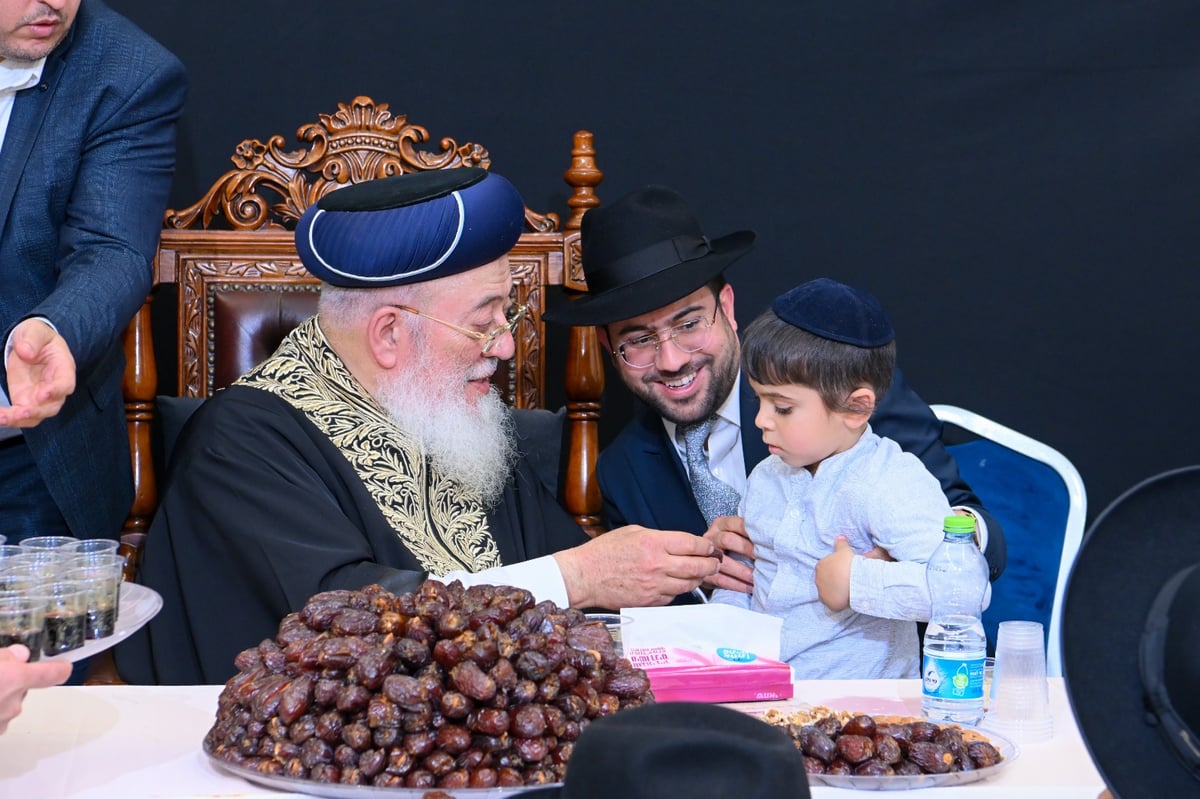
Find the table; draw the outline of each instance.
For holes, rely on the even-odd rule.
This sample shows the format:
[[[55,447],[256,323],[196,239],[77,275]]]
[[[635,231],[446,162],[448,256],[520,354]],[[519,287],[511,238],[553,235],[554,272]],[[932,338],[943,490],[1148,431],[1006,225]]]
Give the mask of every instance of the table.
[[[272,792],[214,768],[201,751],[201,742],[214,717],[220,686],[65,686],[30,692],[21,714],[0,737],[0,799],[193,799],[299,795]],[[999,797],[1065,799],[1095,799],[1104,786],[1084,746],[1069,708],[1062,679],[1050,680],[1050,694],[1056,732],[1051,742],[1023,747],[1019,759],[993,779],[962,786],[903,792],[903,797],[974,798]],[[797,683],[794,703],[805,702],[873,712],[918,715],[920,681],[881,680],[877,681],[806,681]],[[840,799],[861,793],[821,786],[812,788],[813,797]],[[752,711],[763,704],[745,703],[738,706]]]

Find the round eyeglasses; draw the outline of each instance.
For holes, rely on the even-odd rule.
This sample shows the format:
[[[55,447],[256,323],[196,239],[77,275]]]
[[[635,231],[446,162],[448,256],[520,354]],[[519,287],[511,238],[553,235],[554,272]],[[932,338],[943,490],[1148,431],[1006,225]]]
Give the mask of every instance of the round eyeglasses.
[[[653,365],[662,344],[669,339],[681,351],[687,353],[695,352],[707,345],[711,337],[711,329],[720,310],[719,304],[715,310],[712,319],[701,317],[690,318],[664,331],[660,334],[654,333],[641,336],[625,341],[618,345],[613,354],[618,356],[630,367],[640,369]]]
[[[443,325],[463,334],[482,342],[482,354],[487,355],[493,348],[502,335],[506,333],[514,334],[517,326],[527,311],[527,306],[523,304],[511,308],[506,311],[506,322],[486,332],[481,332],[469,329],[424,313],[408,306],[396,304],[390,306]]]

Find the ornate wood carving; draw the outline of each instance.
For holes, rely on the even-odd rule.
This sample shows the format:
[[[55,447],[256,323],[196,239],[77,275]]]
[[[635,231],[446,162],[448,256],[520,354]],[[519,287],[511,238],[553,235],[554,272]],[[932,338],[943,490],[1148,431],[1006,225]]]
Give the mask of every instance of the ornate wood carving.
[[[293,150],[286,149],[284,137],[276,134],[265,142],[251,138],[240,142],[231,158],[236,168],[222,175],[198,202],[180,211],[168,210],[164,222],[169,229],[210,228],[221,218],[232,230],[259,230],[269,228],[292,228],[309,206],[340,186],[403,173],[469,166],[490,167],[492,158],[483,146],[469,142],[460,145],[448,136],[438,142],[439,149],[420,149],[430,138],[427,128],[409,123],[405,115],[393,116],[387,103],[376,104],[372,99],[361,95],[331,114],[319,114],[318,122],[301,126],[296,137],[310,146]],[[531,229],[542,233],[557,230],[560,222],[556,213],[540,214],[526,209],[526,219]],[[586,166],[580,165],[578,171],[593,179]]]

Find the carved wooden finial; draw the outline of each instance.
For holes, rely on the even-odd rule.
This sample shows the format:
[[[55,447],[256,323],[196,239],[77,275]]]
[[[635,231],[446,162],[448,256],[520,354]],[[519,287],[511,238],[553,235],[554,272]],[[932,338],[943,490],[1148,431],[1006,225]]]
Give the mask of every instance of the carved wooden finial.
[[[573,210],[564,227],[568,230],[579,230],[584,212],[599,205],[600,201],[593,189],[602,182],[604,175],[596,166],[592,132],[579,131],[574,134],[574,146],[571,152],[572,158],[572,165],[564,174],[564,179],[573,189],[566,203]]]

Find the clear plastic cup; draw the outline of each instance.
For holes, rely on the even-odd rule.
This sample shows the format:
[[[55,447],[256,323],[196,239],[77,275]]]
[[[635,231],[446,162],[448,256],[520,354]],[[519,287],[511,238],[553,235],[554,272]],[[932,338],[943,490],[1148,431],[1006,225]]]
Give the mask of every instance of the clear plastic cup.
[[[69,554],[65,570],[83,568],[116,566],[123,575],[126,560],[124,556],[113,553],[76,553]],[[119,618],[119,586],[118,588],[118,599],[114,607],[115,613]]]
[[[101,554],[116,554],[120,544],[119,540],[106,538],[91,539],[81,540],[70,546],[71,553],[78,555]]]
[[[1031,744],[1049,740],[1053,734],[1053,721],[1049,705],[1045,641],[1041,622],[1005,621],[998,628],[994,673],[989,706],[982,726],[993,730],[1022,744]]]
[[[36,567],[27,565],[10,565],[0,567],[0,592],[28,594],[35,588],[55,580],[55,575],[48,575]]]
[[[39,660],[42,655],[46,606],[41,598],[14,592],[0,592],[0,648],[19,643],[24,645],[29,649],[31,662]]]
[[[52,581],[62,574],[65,562],[59,554],[52,550],[26,550],[4,560],[0,565],[0,570],[6,572],[19,571],[31,571],[37,574],[43,581]]]
[[[38,536],[25,539],[19,544],[22,548],[30,550],[39,549],[56,549],[64,547],[70,547],[81,539],[69,536]]]
[[[30,596],[42,600],[45,606],[43,653],[49,657],[82,647],[85,641],[85,631],[87,604],[85,590],[79,583],[59,581],[45,584],[33,590]]]
[[[123,571],[119,564],[89,566],[72,569],[65,574],[65,580],[83,585],[86,596],[86,610],[85,639],[97,639],[111,636],[115,630],[119,592]]]

